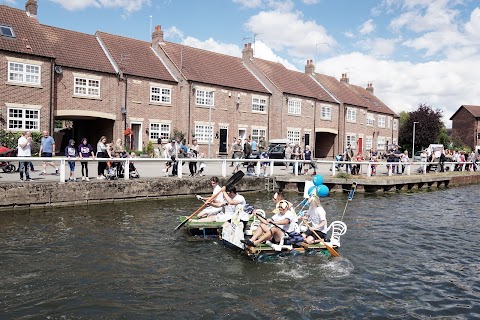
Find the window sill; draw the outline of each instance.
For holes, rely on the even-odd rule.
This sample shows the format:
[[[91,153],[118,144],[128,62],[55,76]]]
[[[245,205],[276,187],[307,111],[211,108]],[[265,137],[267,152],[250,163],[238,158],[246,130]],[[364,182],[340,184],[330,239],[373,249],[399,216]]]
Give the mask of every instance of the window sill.
[[[6,85],[17,86],[23,87],[36,88],[41,89],[44,87],[40,84],[32,84],[28,83],[10,82],[6,81],[5,83]]]
[[[150,100],[149,105],[153,106],[157,106],[172,107],[172,104],[168,103],[152,102]]]
[[[96,100],[101,101],[103,100],[99,97],[93,96],[85,96],[73,95],[72,98],[87,99],[92,100]]]

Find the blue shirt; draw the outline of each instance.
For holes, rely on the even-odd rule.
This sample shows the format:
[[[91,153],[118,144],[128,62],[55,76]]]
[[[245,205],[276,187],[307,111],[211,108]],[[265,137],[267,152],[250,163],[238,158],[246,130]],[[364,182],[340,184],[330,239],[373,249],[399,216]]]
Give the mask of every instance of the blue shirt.
[[[53,137],[49,136],[47,137],[42,137],[41,140],[42,152],[47,153],[53,153],[53,146],[55,143]]]

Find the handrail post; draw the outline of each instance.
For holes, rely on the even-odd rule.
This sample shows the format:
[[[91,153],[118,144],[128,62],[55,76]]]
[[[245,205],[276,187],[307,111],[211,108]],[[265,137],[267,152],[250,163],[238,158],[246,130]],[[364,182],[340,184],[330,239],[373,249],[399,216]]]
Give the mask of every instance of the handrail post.
[[[367,168],[367,176],[369,179],[372,175],[372,166],[370,162],[369,161]]]
[[[295,159],[294,162],[295,167],[294,168],[294,175],[297,176],[298,176],[298,160]]]
[[[177,162],[178,160],[177,167],[177,176],[178,178],[182,178],[182,173],[183,175],[182,171],[183,161],[184,160],[176,158],[178,159]]]
[[[225,158],[223,161],[222,159],[222,177],[226,177],[227,171],[227,162]]]
[[[59,169],[60,173],[60,183],[65,183],[65,158],[61,158],[60,161],[60,165]]]
[[[335,176],[336,174],[336,165],[337,165],[336,161],[333,161],[332,164],[332,171],[331,169],[332,173],[332,176]]]
[[[124,166],[124,180],[129,180],[129,166],[130,162],[129,158],[126,158]]]
[[[269,176],[273,176],[274,172],[275,161],[273,160],[269,160],[269,167],[270,165],[269,172],[270,170]]]
[[[255,171],[256,176],[259,176],[261,172],[261,162],[259,161],[257,161],[256,166],[256,171],[255,169],[256,173]],[[247,166],[247,172],[248,170],[248,164]]]

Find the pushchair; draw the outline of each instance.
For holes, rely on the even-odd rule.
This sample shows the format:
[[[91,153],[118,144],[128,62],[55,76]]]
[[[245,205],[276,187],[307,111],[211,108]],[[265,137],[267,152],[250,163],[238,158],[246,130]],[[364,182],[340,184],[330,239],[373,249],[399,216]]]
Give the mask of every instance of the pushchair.
[[[16,149],[11,149],[1,145],[0,150],[0,157],[16,157],[17,151]],[[8,161],[4,161],[0,162],[0,167],[4,172],[8,173],[16,171],[16,167]]]
[[[129,165],[129,177],[132,178],[140,178],[140,176],[136,168],[133,163],[134,162],[130,162]]]
[[[107,166],[105,177],[108,180],[115,180],[122,176],[123,176],[122,173],[123,169],[122,168],[122,164],[119,162],[111,162],[109,166],[108,168]]]
[[[343,155],[336,155],[335,157],[335,161],[342,161],[344,160]],[[339,171],[341,170],[339,169],[343,167],[343,164],[337,163],[336,162],[335,169]]]

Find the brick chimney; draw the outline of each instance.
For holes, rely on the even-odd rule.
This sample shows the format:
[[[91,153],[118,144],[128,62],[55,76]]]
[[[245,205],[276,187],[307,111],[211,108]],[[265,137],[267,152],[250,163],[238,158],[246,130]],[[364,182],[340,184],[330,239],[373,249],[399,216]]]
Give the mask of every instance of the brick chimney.
[[[372,83],[368,83],[366,89],[366,90],[372,94],[374,94],[374,88]]]
[[[37,4],[37,0],[27,0],[25,4],[25,11],[26,11],[28,16],[36,17],[37,15],[37,10],[38,6]]]
[[[349,78],[348,78],[346,73],[342,73],[342,77],[340,78],[340,82],[349,83]]]
[[[164,41],[164,34],[162,30],[160,25],[156,25],[152,34],[152,46],[155,46],[159,44],[157,43],[163,43]]]
[[[252,59],[253,59],[253,53],[254,55],[253,49],[251,45],[251,43],[246,43],[242,51],[242,60],[244,61],[248,61]]]
[[[307,62],[305,66],[305,73],[309,75],[313,75],[315,70],[315,66],[313,62],[313,60],[307,60]]]

